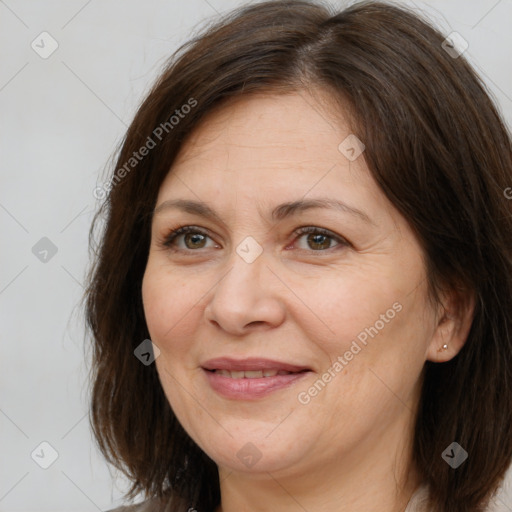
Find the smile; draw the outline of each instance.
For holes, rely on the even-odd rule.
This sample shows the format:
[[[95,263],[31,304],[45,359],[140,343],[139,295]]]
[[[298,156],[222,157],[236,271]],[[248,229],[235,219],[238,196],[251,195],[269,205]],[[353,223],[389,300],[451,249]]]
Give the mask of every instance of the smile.
[[[306,367],[267,359],[253,358],[238,360],[230,358],[217,358],[203,363],[202,368],[208,385],[217,395],[233,400],[254,400],[262,398],[272,393],[289,387],[305,377],[311,370]]]
[[[220,375],[234,379],[243,379],[241,378],[252,379],[272,377],[278,375],[289,375],[293,373],[285,371],[269,369],[269,370],[236,371],[222,370],[213,370],[216,374]]]

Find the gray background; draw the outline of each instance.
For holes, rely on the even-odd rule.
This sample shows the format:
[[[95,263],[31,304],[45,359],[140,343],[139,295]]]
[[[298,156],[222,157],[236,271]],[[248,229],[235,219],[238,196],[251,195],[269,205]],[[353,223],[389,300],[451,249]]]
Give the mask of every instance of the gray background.
[[[105,181],[105,169],[137,107],[171,52],[210,18],[242,3],[236,0],[190,0],[186,2],[155,0],[92,0],[52,1],[0,0],[0,106],[1,110],[0,159],[1,184],[0,195],[1,264],[0,269],[1,360],[0,383],[0,511],[101,511],[119,504],[126,482],[109,471],[93,443],[87,417],[88,390],[84,343],[85,335],[79,306],[88,259],[87,236],[92,216],[99,204],[92,192]],[[454,29],[470,43],[466,55],[485,79],[510,126],[512,118],[512,32],[512,1],[441,0],[425,2],[402,2],[423,9],[447,35]],[[51,42],[46,35],[43,49],[39,35],[46,30],[58,44],[57,50],[45,60],[30,46],[33,40],[41,52],[50,50]],[[58,459],[46,470],[39,467],[30,455],[43,464],[51,461],[50,449],[38,446],[45,440],[58,452]],[[512,498],[503,494],[500,509],[512,511]],[[57,250],[54,256],[44,240],[33,252],[32,247],[46,236]]]

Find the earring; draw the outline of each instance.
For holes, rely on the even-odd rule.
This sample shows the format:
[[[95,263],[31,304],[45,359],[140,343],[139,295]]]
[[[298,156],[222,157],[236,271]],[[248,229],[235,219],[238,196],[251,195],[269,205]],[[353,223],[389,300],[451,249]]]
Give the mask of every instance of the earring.
[[[443,344],[441,348],[442,349],[438,349],[438,352],[440,352],[448,349],[448,345],[447,344]]]

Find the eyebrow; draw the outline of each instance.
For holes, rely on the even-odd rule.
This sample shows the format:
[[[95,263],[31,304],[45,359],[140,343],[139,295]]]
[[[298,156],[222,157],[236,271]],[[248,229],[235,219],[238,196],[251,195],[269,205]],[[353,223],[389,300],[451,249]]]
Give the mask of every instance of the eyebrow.
[[[329,198],[314,198],[316,199],[299,200],[283,203],[275,207],[271,213],[271,219],[275,222],[294,216],[311,209],[332,209],[353,215],[366,223],[375,225],[368,215],[362,211],[346,204],[340,201]],[[177,199],[167,200],[158,205],[153,212],[154,216],[167,209],[176,208],[191,214],[213,219],[220,223],[224,223],[220,215],[205,203],[192,200]]]

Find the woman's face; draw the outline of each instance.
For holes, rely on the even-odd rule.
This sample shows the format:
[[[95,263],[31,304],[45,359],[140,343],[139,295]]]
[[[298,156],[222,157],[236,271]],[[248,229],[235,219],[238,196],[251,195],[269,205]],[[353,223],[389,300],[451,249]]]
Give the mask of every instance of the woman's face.
[[[271,472],[277,476],[331,471],[333,465],[352,464],[368,459],[393,462],[398,449],[408,449],[423,364],[432,352],[437,322],[427,299],[427,286],[421,248],[403,217],[395,210],[372,179],[349,126],[327,114],[327,109],[305,92],[283,95],[258,95],[241,99],[210,115],[187,142],[158,192],[149,258],[143,281],[144,309],[151,338],[161,351],[156,363],[161,384],[176,415],[188,434],[222,469],[245,472]],[[170,236],[173,229],[189,226],[191,231]]]

